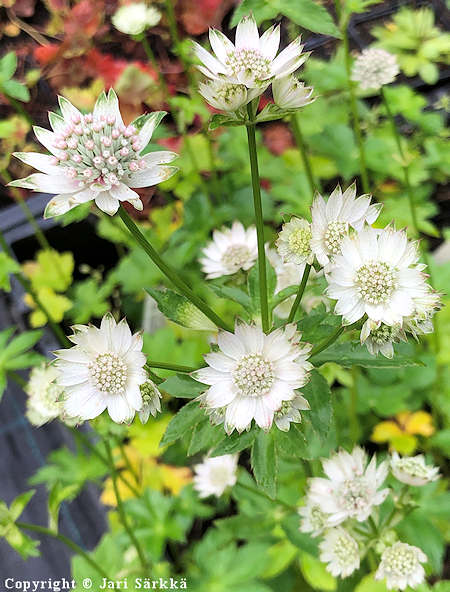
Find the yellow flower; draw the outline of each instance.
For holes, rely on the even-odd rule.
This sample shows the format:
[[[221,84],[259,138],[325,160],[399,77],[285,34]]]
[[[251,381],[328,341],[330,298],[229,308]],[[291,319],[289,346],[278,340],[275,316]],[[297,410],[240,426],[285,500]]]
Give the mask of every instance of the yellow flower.
[[[394,420],[383,421],[376,425],[371,436],[372,441],[378,443],[389,443],[389,448],[402,454],[409,455],[415,452],[418,445],[417,435],[428,437],[434,433],[435,429],[432,422],[432,418],[430,414],[424,411],[413,412],[405,411],[396,415]]]

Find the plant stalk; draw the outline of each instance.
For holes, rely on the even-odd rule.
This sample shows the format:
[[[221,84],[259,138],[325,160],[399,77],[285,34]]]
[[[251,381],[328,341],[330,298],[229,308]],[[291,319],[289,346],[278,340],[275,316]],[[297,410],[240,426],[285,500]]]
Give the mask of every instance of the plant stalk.
[[[291,308],[287,322],[287,323],[291,323],[294,319],[298,308],[300,304],[305,288],[309,277],[312,265],[306,264],[296,297],[294,302]]]
[[[173,284],[179,291],[199,309],[216,325],[228,331],[229,329],[223,320],[199,297],[192,290],[182,279],[175,270],[166,263],[145,237],[121,204],[119,211],[119,215],[136,241],[144,250],[149,257],[160,270]]]
[[[266,334],[269,330],[269,312],[267,286],[265,249],[264,236],[264,229],[259,175],[256,142],[256,124],[254,119],[253,108],[251,102],[247,106],[249,121],[246,127],[248,140],[248,145],[251,170],[255,217],[257,233],[259,283],[262,329]]]
[[[310,190],[311,198],[312,200],[315,194],[316,186],[313,174],[311,165],[307,149],[298,119],[297,114],[293,114],[291,118],[291,125],[295,140],[300,153],[307,177]]]
[[[198,368],[191,367],[187,366],[155,361],[147,360],[146,367],[150,369],[153,368],[169,370],[182,373],[190,373],[198,369]]]

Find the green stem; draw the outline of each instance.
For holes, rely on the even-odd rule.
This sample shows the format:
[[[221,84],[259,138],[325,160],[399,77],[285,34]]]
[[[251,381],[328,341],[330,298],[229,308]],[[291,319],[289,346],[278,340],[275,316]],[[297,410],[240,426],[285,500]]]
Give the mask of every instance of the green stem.
[[[140,481],[140,477],[138,473],[132,465],[124,445],[122,441],[119,440],[118,443],[121,454],[125,464],[129,472],[133,477],[137,485]]]
[[[300,126],[297,115],[295,113],[291,118],[291,123],[292,129],[296,143],[301,155],[302,160],[305,170],[310,190],[311,198],[312,199],[315,193],[316,187],[308,154],[306,146]]]
[[[7,98],[9,102],[16,112],[21,116],[25,118],[28,123],[32,126],[33,125],[33,121],[31,116],[30,115],[25,109],[20,102],[9,96]]]
[[[37,307],[40,309],[47,319],[47,321],[54,334],[62,346],[66,347],[72,345],[71,343],[65,335],[60,326],[51,318],[50,314],[42,302],[33,288],[31,282],[20,272],[15,274],[15,276],[26,292],[30,294]],[[6,241],[1,230],[0,232],[0,245],[6,254],[13,259],[15,258],[13,253]]]
[[[350,407],[349,411],[350,425],[350,433],[351,439],[354,444],[358,441],[359,437],[359,426],[357,413],[358,395],[358,387],[357,383],[359,372],[359,366],[352,366],[352,385],[350,389]]]
[[[343,44],[345,55],[345,62],[350,102],[354,132],[356,137],[359,153],[362,185],[365,193],[370,193],[369,179],[367,170],[365,152],[363,138],[359,120],[356,95],[354,88],[354,83],[351,79],[351,59],[347,29],[347,22],[344,22],[341,29],[343,40]]]
[[[108,576],[101,566],[96,563],[85,551],[74,542],[66,536],[39,525],[31,524],[23,522],[16,522],[16,526],[20,528],[55,538],[65,544],[69,548],[82,557],[104,578],[109,579]]]
[[[164,382],[164,379],[163,379],[152,371],[149,366],[146,366],[146,370],[150,379],[157,385],[162,384],[160,383]]]
[[[117,508],[120,520],[131,540],[138,554],[142,567],[148,576],[150,568],[142,548],[134,533],[133,529],[128,522],[118,487],[117,482],[117,474],[110,445],[106,439],[104,442],[110,467],[114,491],[117,503]]]
[[[228,330],[228,328],[224,321],[204,302],[193,291],[181,278],[163,259],[147,240],[124,208],[120,206],[119,211],[119,215],[136,241],[144,250],[149,257],[160,270],[173,284],[180,292],[198,308],[215,324],[223,329]]]
[[[187,366],[155,361],[147,360],[146,366],[150,369],[153,368],[169,370],[176,371],[174,372],[189,373],[193,372],[199,368],[196,368]]]
[[[316,355],[324,350],[337,340],[344,331],[345,331],[346,327],[345,326],[341,326],[333,332],[330,336],[326,338],[320,343],[315,346],[311,351],[310,357]]]
[[[251,170],[255,217],[257,234],[259,282],[262,327],[264,332],[267,334],[270,328],[269,323],[269,313],[266,272],[266,265],[263,218],[259,175],[256,142],[256,127],[252,105],[250,102],[247,106],[249,121],[246,127],[248,140],[248,145]]]
[[[142,45],[146,54],[146,55],[157,74],[160,85],[165,97],[169,97],[169,93],[166,81],[162,73],[159,65],[156,59],[150,44],[144,32],[138,38]]]
[[[239,481],[236,484],[236,485],[254,494],[258,495],[271,502],[276,503],[295,513],[298,511],[298,507],[289,504],[277,498],[272,498],[261,490],[259,489],[255,489]]]
[[[306,264],[301,281],[295,300],[291,308],[287,322],[287,323],[291,323],[294,319],[302,298],[308,279],[311,269],[311,264]]]

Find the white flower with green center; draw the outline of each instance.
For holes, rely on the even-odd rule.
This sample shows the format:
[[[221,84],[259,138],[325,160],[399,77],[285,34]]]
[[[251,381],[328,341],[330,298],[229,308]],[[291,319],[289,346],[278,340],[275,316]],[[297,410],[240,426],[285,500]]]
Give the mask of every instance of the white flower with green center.
[[[135,412],[141,410],[143,402],[140,386],[148,380],[144,367],[146,360],[142,350],[142,336],[136,332],[133,336],[125,319],[117,324],[109,312],[103,317],[100,327],[80,325],[73,326],[74,334],[68,337],[75,344],[72,348],[59,350],[54,353],[57,358],[54,365],[58,372],[57,382],[65,391],[64,410],[69,417],[79,417],[84,420],[93,419],[107,409],[111,419],[117,423],[129,422],[134,418]]]
[[[380,505],[389,493],[387,488],[379,490],[388,473],[388,464],[385,460],[377,467],[375,454],[367,465],[367,454],[359,447],[355,447],[351,454],[344,450],[339,451],[330,458],[322,461],[323,469],[328,478],[312,478],[309,482],[310,487],[309,496],[310,502],[319,506],[325,513],[329,514],[328,524],[334,527],[349,518],[354,518],[360,522],[366,521],[374,507]]]
[[[226,81],[216,80],[210,80],[205,83],[199,83],[199,92],[208,103],[213,107],[219,110],[230,112],[236,111],[261,94],[264,89],[249,89],[244,85],[230,83]]]
[[[414,303],[415,309],[412,315],[404,320],[404,328],[417,339],[420,335],[432,333],[434,329],[433,322],[433,315],[442,307],[441,296],[439,293],[434,291],[428,284],[426,293],[422,294],[418,297],[414,298]]]
[[[328,516],[318,505],[311,502],[307,497],[306,504],[298,509],[298,512],[301,517],[300,532],[310,533],[312,537],[316,537],[322,534],[328,525]]]
[[[64,392],[63,388],[55,383],[58,373],[54,366],[45,363],[40,366],[34,367],[31,371],[28,382],[24,390],[29,395],[26,404],[26,416],[32,425],[39,427],[52,420],[60,417],[63,412],[63,405],[62,400]]]
[[[300,423],[302,419],[301,412],[303,410],[309,410],[310,406],[307,400],[299,394],[292,400],[283,402],[283,403],[279,410],[275,413],[274,420],[278,429],[285,432],[289,431],[291,423]]]
[[[203,272],[207,274],[207,279],[211,279],[234,274],[241,270],[247,271],[253,266],[258,256],[256,227],[252,226],[246,230],[240,222],[234,221],[231,228],[224,227],[220,230],[213,231],[213,239],[202,251],[203,256],[200,260]]]
[[[153,186],[171,177],[178,169],[167,164],[177,157],[175,153],[167,151],[151,152],[141,157],[143,150],[149,142],[155,129],[165,114],[161,112],[152,113],[139,130],[134,124],[125,127],[120,113],[117,96],[111,88],[107,96],[104,92],[99,96],[92,113],[84,115],[65,98],[58,97],[62,116],[49,112],[49,118],[53,131],[34,126],[35,136],[52,155],[28,152],[14,153],[17,158],[40,171],[25,178],[9,183],[14,186],[57,195],[47,204],[44,215],[47,218],[63,214],[80,204],[94,200],[99,209],[110,215],[116,212],[121,202],[129,201],[137,210],[142,210],[143,205],[138,194],[132,189]]]
[[[201,63],[197,68],[208,78],[234,84],[240,84],[252,89],[265,89],[273,79],[289,75],[300,67],[310,54],[302,54],[303,46],[299,36],[277,56],[280,42],[280,30],[279,26],[269,28],[260,38],[254,16],[250,15],[243,18],[237,25],[235,45],[222,33],[215,29],[209,29],[209,37],[214,56],[197,43],[193,42],[194,51]]]
[[[159,22],[161,18],[161,13],[153,6],[148,6],[143,2],[134,2],[119,7],[112,17],[111,20],[115,28],[121,32],[130,35],[139,35],[148,28],[156,26]]]
[[[423,265],[418,264],[419,256],[416,243],[409,242],[405,232],[388,227],[381,231],[367,227],[357,235],[344,238],[341,245],[341,254],[336,256],[329,270],[327,296],[336,300],[335,313],[343,316],[344,324],[350,324],[360,319],[366,314],[370,320],[390,326],[399,325],[403,326],[403,319],[413,314],[415,309],[415,299],[424,296],[429,290],[423,270]]]
[[[311,242],[312,236],[311,225],[304,219],[293,217],[290,221],[284,224],[276,242],[277,250],[284,263],[294,263],[298,265],[307,263],[312,264],[314,259],[314,255],[311,249]]]
[[[322,541],[319,546],[320,552],[320,560],[328,565],[326,568],[334,577],[346,578],[359,568],[361,559],[358,542],[345,530],[341,526],[327,531]]]
[[[305,87],[304,83],[299,80],[293,75],[290,75],[285,77],[274,80],[272,87],[272,91],[275,105],[284,110],[296,110],[304,106],[313,102],[316,98],[311,96],[313,92],[313,87]]]
[[[314,199],[311,209],[312,222],[311,227],[312,235],[311,248],[321,266],[327,266],[341,251],[342,240],[349,234],[351,227],[358,232],[362,229],[365,223],[372,224],[378,217],[381,205],[377,204],[371,204],[371,196],[365,195],[356,198],[356,185],[354,182],[344,193],[338,185],[327,201],[318,193]]]
[[[402,341],[407,341],[405,333],[402,327],[398,324],[390,326],[385,324],[368,319],[364,324],[361,330],[360,337],[361,344],[365,344],[369,352],[375,356],[380,353],[387,358],[392,359],[394,354],[393,344]]]
[[[142,397],[142,406],[139,412],[139,417],[142,424],[146,424],[149,418],[150,414],[155,417],[157,413],[161,411],[161,394],[155,383],[148,378],[147,381],[140,385],[140,389]]]
[[[437,467],[426,464],[424,455],[417,455],[413,457],[400,457],[397,452],[393,452],[392,457],[390,462],[391,470],[396,479],[403,483],[414,486],[422,486],[439,479],[439,468]]]
[[[224,493],[227,488],[231,487],[236,483],[237,477],[237,471],[238,455],[223,455],[204,459],[202,463],[194,466],[195,475],[193,479],[194,489],[199,493],[199,497],[204,498],[208,497],[212,495],[219,497]]]
[[[237,322],[234,333],[223,331],[218,333],[218,343],[219,351],[204,355],[208,366],[193,373],[192,377],[210,387],[199,399],[209,415],[211,409],[220,409],[224,419],[224,429],[229,435],[235,428],[239,433],[250,428],[253,418],[259,427],[265,430],[270,429],[276,412],[280,410],[285,401],[292,401],[299,394],[295,391],[307,383],[312,366],[307,360],[311,349],[310,345],[300,341],[301,335],[293,324],[276,330],[266,336],[260,327]]]
[[[399,72],[399,67],[396,57],[383,49],[373,48],[366,48],[356,59],[353,66],[351,79],[359,83],[360,88],[364,90],[370,89],[377,90],[383,86],[394,81]]]
[[[386,580],[386,585],[389,590],[405,590],[408,586],[414,589],[425,580],[425,570],[421,564],[427,561],[427,557],[420,548],[401,542],[397,542],[384,551],[381,557],[381,561],[375,575],[376,580]]]

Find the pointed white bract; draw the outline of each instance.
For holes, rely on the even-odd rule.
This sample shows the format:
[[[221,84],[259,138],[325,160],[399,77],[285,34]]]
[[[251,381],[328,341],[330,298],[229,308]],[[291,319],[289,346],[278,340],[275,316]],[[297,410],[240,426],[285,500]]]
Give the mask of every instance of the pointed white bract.
[[[308,496],[307,496],[305,505],[299,508],[298,512],[301,517],[301,522],[299,530],[306,533],[310,533],[312,537],[317,537],[321,535],[328,526],[328,515],[316,504],[312,503]]]
[[[366,314],[370,320],[390,326],[399,325],[403,326],[403,320],[413,315],[416,308],[415,301],[424,297],[429,290],[423,270],[424,266],[420,264],[417,243],[409,242],[405,232],[388,227],[381,231],[366,226],[358,235],[344,237],[341,246],[341,253],[335,257],[327,279],[329,283],[327,290],[328,296],[337,301],[335,309],[336,314],[342,315],[344,324],[354,323]]]
[[[285,432],[289,431],[291,423],[300,423],[302,419],[301,412],[303,410],[309,410],[310,406],[307,400],[298,393],[293,400],[286,401],[282,404],[281,409],[276,412],[274,418],[277,428]]]
[[[150,414],[155,417],[161,410],[161,394],[155,383],[148,378],[147,381],[140,385],[140,389],[142,397],[142,406],[139,412],[139,417],[142,424],[144,424],[148,421]]]
[[[272,91],[275,105],[284,110],[296,110],[313,102],[315,99],[312,95],[313,91],[313,87],[305,87],[304,83],[299,80],[293,74],[285,77],[274,79],[272,86]]]
[[[413,457],[400,457],[397,452],[393,452],[390,464],[392,473],[396,479],[403,483],[414,486],[422,486],[439,479],[439,467],[432,466],[426,464],[424,455],[417,455]]]
[[[208,80],[206,83],[200,82],[198,91],[209,104],[216,109],[231,112],[237,111],[262,93],[264,88],[247,89],[246,85],[230,83],[226,81],[218,80]]]
[[[224,493],[227,488],[231,487],[236,483],[237,477],[237,471],[238,455],[223,455],[204,459],[202,463],[194,466],[195,474],[193,480],[195,490],[199,493],[199,497],[204,498],[208,497],[212,495],[219,497]]]
[[[404,321],[405,330],[413,335],[417,340],[420,335],[432,333],[434,329],[433,322],[433,315],[442,308],[441,295],[435,291],[427,284],[426,288],[426,292],[414,298],[414,311],[411,316],[407,317]]]
[[[271,26],[260,38],[254,16],[250,15],[245,17],[238,23],[234,45],[224,34],[215,29],[209,29],[209,37],[214,56],[197,43],[193,42],[194,52],[202,64],[197,68],[208,78],[238,85],[243,85],[248,88],[264,90],[270,83],[274,79],[288,75],[295,71],[307,58],[309,54],[302,54],[303,46],[299,37],[277,55],[280,42],[280,27]]]
[[[140,386],[148,380],[144,367],[146,359],[142,351],[142,336],[136,332],[133,336],[125,319],[117,324],[111,314],[107,313],[102,319],[100,327],[80,325],[73,326],[74,334],[68,337],[75,344],[72,348],[59,350],[54,353],[57,358],[54,365],[58,372],[57,382],[65,391],[64,410],[69,417],[79,417],[84,420],[93,419],[107,409],[111,419],[117,423],[130,422],[142,407],[142,397]]]
[[[115,214],[121,202],[130,202],[137,210],[142,210],[143,205],[137,192],[132,189],[153,186],[171,177],[179,169],[166,165],[177,157],[175,153],[167,151],[153,152],[140,156],[165,113],[157,112],[151,114],[139,130],[134,124],[125,127],[120,113],[117,96],[111,88],[108,94],[103,93],[99,96],[92,113],[84,115],[65,98],[59,97],[62,116],[50,112],[49,118],[53,131],[34,127],[36,137],[52,155],[28,152],[14,154],[17,158],[40,171],[20,180],[13,181],[9,185],[57,195],[48,203],[44,214],[46,218],[60,215],[83,203],[94,201],[98,208],[110,215]]]
[[[365,223],[373,224],[379,215],[381,204],[371,204],[371,196],[367,195],[356,197],[356,186],[354,182],[344,193],[338,185],[327,201],[318,193],[314,199],[311,209],[312,222],[311,227],[312,234],[311,243],[311,248],[321,266],[327,266],[341,251],[341,245],[344,238],[349,235],[351,229],[359,232],[363,227]]]
[[[361,89],[366,90],[370,89],[377,90],[383,86],[394,81],[399,71],[399,67],[396,57],[385,50],[377,48],[366,48],[356,59],[353,66],[351,79],[359,83]]]
[[[322,461],[323,469],[328,478],[313,478],[309,480],[310,489],[308,496],[311,503],[320,507],[322,511],[329,515],[328,524],[332,527],[340,524],[349,518],[354,518],[360,522],[365,521],[371,513],[374,507],[380,505],[389,493],[389,489],[380,489],[388,473],[388,464],[385,460],[377,466],[375,454],[367,465],[367,454],[359,447],[355,447],[351,454],[344,450],[339,451],[330,458]]]
[[[220,230],[213,231],[213,240],[202,250],[203,256],[200,260],[203,272],[207,274],[207,279],[211,279],[234,274],[240,270],[247,271],[252,267],[258,257],[256,228],[253,225],[246,230],[240,222],[234,221],[231,228],[224,227]]]
[[[307,263],[312,265],[314,258],[314,254],[311,249],[311,242],[312,236],[311,225],[307,220],[295,217],[292,217],[291,220],[283,225],[276,242],[277,250],[284,263],[294,263],[298,265]]]
[[[360,560],[361,558],[358,543],[344,528],[339,527],[331,529],[326,532],[322,541],[319,545],[320,553],[320,560],[328,565],[326,569],[335,577],[345,578],[351,575],[354,571],[360,567]]]
[[[55,383],[58,373],[54,366],[45,363],[40,366],[35,367],[31,370],[28,382],[24,390],[29,395],[26,404],[26,416],[32,425],[39,427],[61,416],[63,412],[63,405],[62,400],[64,389]]]
[[[401,542],[397,542],[388,548],[382,553],[381,561],[375,575],[375,580],[386,580],[386,585],[389,590],[405,590],[408,586],[414,589],[424,581],[425,577],[425,570],[421,564],[427,561],[427,557],[420,548]]]
[[[401,341],[407,342],[407,338],[403,329],[398,323],[391,326],[369,319],[367,319],[363,325],[360,335],[361,344],[365,344],[369,353],[375,356],[380,353],[387,358],[392,359],[394,355],[394,350],[393,345]]]
[[[310,345],[300,341],[301,335],[293,324],[276,330],[266,336],[260,327],[237,322],[234,333],[222,331],[218,335],[218,344],[219,350],[205,355],[205,360],[208,366],[193,373],[192,377],[210,387],[199,399],[209,414],[213,410],[220,410],[218,420],[223,418],[225,431],[230,435],[235,428],[239,433],[250,428],[252,421],[266,431],[271,428],[276,412],[282,411],[283,402],[294,400],[298,394],[296,390],[307,384],[312,366],[307,360],[311,349]]]

